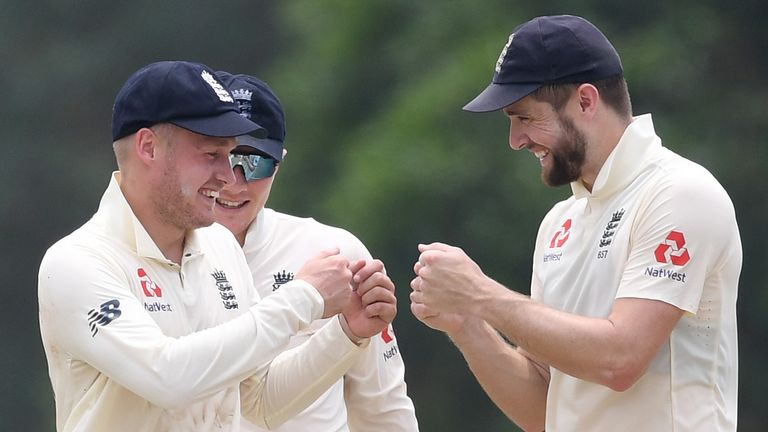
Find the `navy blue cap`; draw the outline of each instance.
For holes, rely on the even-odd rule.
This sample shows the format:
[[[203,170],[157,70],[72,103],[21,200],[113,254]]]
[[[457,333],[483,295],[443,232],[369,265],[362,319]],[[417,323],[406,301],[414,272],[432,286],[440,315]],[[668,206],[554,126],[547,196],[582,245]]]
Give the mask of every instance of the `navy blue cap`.
[[[239,115],[239,110],[231,95],[215,76],[215,72],[203,64],[181,61],[164,61],[147,65],[133,74],[126,82],[117,95],[113,109],[112,128],[113,142],[134,133],[140,129],[160,123],[170,123],[199,134],[217,137],[232,137],[250,133],[265,135],[264,129],[259,125]]]
[[[486,112],[499,110],[521,99],[544,85],[551,84],[591,82],[623,74],[623,69],[619,55],[603,33],[587,20],[578,16],[560,15],[538,17],[516,27],[510,36],[497,61],[492,83],[479,95],[462,108],[467,111],[478,112]]]
[[[259,137],[248,134],[237,138],[239,144],[251,147],[279,161],[283,158],[284,141],[286,133],[285,128],[285,115],[281,104],[278,98],[266,83],[254,77],[243,74],[233,75],[224,71],[216,71],[217,76],[232,94],[240,109],[242,115],[263,126],[267,131],[266,137]]]

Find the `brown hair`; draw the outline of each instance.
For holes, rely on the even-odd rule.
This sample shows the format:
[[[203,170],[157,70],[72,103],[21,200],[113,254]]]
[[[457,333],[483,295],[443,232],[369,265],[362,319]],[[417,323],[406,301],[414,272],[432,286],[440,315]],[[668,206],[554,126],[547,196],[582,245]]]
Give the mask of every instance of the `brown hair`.
[[[626,118],[632,118],[632,113],[631,102],[626,81],[622,75],[616,76],[588,83],[595,86],[605,104],[611,108],[620,116]],[[573,92],[582,83],[565,83],[563,84],[548,84],[541,87],[534,91],[531,95],[535,100],[549,103],[558,113],[560,113]]]

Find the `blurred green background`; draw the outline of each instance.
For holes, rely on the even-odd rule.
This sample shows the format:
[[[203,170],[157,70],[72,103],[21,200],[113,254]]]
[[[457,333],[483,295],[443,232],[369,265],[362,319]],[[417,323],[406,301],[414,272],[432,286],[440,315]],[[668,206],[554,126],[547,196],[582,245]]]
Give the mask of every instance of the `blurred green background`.
[[[764,1],[648,0],[641,2],[584,0],[494,1],[282,1],[229,0],[220,2],[168,1],[105,2],[96,0],[32,2],[0,0],[0,143],[0,179],[6,191],[0,206],[0,232],[5,299],[0,303],[2,342],[0,369],[9,374],[0,381],[0,431],[53,431],[54,405],[38,328],[36,291],[38,264],[48,246],[86,221],[95,210],[115,164],[110,142],[110,118],[114,96],[128,76],[146,63],[177,58],[202,62],[214,68],[257,75],[269,82],[281,98],[287,111],[289,153],[274,187],[270,207],[345,227],[358,235],[387,266],[399,289],[400,311],[394,324],[407,368],[407,381],[423,431],[513,431],[517,430],[486,397],[447,338],[419,324],[408,310],[409,283],[418,242],[444,241],[463,247],[491,277],[527,294],[533,241],[540,220],[553,203],[568,196],[569,188],[549,189],[540,183],[536,159],[507,148],[507,121],[499,114],[476,115],[459,109],[488,83],[501,48],[515,25],[541,14],[571,13],[585,16],[604,31],[622,56],[636,114],[651,112],[666,146],[709,168],[730,193],[735,205],[743,239],[744,261],[739,298],[740,374],[739,431],[765,431],[768,418],[762,400],[768,380],[766,275],[758,269],[766,263],[766,190],[768,79],[768,7]]]

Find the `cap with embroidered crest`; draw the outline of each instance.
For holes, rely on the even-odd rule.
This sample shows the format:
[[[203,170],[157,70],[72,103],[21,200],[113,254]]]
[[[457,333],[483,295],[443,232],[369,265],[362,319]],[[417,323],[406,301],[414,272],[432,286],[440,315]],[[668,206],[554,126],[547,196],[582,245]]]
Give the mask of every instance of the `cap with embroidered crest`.
[[[237,138],[239,144],[251,147],[279,161],[283,158],[284,143],[286,132],[284,111],[280,101],[270,87],[263,80],[244,74],[238,74],[234,75],[224,71],[216,71],[217,76],[233,95],[242,115],[256,122],[266,128],[267,132],[266,137],[260,137],[249,134]]]
[[[199,134],[217,137],[232,137],[248,134],[265,135],[266,131],[260,125],[241,116],[234,100],[231,95],[215,76],[215,72],[203,64],[183,61],[164,61],[147,65],[130,76],[117,95],[113,109],[112,126],[112,136],[114,141],[137,132],[141,128],[152,126],[159,123],[170,123]]]
[[[537,17],[518,26],[509,37],[497,61],[493,78],[491,84],[475,98],[464,106],[464,110],[474,112],[487,112],[499,110],[519,100],[545,85],[550,84],[590,82],[623,74],[623,70],[620,58],[614,47],[600,30],[584,18],[570,15],[558,15]]]

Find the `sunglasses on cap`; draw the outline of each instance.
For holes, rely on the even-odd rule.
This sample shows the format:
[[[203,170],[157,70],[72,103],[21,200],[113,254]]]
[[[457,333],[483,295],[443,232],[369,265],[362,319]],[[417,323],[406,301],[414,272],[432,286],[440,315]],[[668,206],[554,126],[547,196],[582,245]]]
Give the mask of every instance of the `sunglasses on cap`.
[[[275,159],[267,156],[255,154],[238,154],[230,153],[229,158],[230,164],[233,169],[238,165],[242,167],[246,181],[253,181],[270,177],[274,174],[278,163]]]

